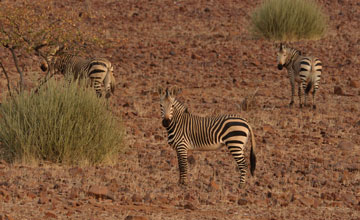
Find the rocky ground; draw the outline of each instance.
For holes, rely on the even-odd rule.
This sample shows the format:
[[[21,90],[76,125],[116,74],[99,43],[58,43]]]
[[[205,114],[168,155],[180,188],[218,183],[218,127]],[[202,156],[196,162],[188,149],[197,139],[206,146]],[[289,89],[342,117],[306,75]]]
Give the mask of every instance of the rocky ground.
[[[276,48],[272,42],[252,39],[248,31],[250,13],[261,1],[224,0],[218,1],[153,0],[123,1],[102,0],[90,1],[77,1],[65,0],[58,13],[71,7],[75,10],[90,12],[92,16],[85,25],[100,25],[114,47],[93,52],[111,59],[115,67],[115,75],[118,83],[115,97],[111,98],[113,112],[121,117],[126,127],[128,149],[113,166],[73,167],[44,163],[37,165],[9,164],[0,161],[0,219],[205,219],[360,219],[360,76],[360,2],[352,0],[333,1],[327,0],[318,1],[330,17],[328,34],[322,40],[296,43],[291,44],[307,54],[315,54],[323,61],[324,67],[319,91],[317,95],[317,109],[288,107],[290,99],[290,87],[285,70],[279,71],[276,67]],[[179,98],[194,113],[205,115],[228,113],[237,113],[248,119],[254,130],[257,144],[256,153],[258,163],[254,178],[248,174],[246,188],[238,189],[238,174],[233,159],[226,149],[213,152],[192,152],[190,158],[189,186],[184,188],[177,185],[178,173],[176,154],[167,144],[165,129],[161,125],[161,121],[158,96],[155,92],[157,87],[175,85],[184,89]],[[39,60],[26,58],[23,64],[27,85],[36,85],[39,71]],[[1,48],[1,61],[9,67],[12,79],[17,77],[10,55]],[[6,92],[6,78],[1,74],[1,91]]]

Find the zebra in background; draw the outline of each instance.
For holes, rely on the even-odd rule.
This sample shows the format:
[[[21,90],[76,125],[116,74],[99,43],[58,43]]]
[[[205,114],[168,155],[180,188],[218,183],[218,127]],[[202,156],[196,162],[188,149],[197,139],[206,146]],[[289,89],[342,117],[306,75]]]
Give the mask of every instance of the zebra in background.
[[[321,76],[322,69],[322,65],[321,60],[317,58],[312,56],[302,56],[300,51],[293,48],[287,47],[280,43],[280,49],[277,56],[278,68],[280,71],[284,66],[288,71],[288,73],[291,85],[291,99],[290,106],[292,106],[294,102],[295,84],[295,80],[298,84],[298,92],[300,107],[302,107],[301,90],[301,86],[304,91],[304,105],[307,106],[307,97],[311,89],[313,89],[312,93],[313,97],[312,103],[313,109],[316,109],[315,98],[315,94],[318,89]]]
[[[63,54],[58,57],[53,56],[53,55],[48,58],[49,62],[52,66],[50,69],[55,72],[59,72],[65,76],[69,77],[70,76],[74,78],[75,80],[78,79],[90,78],[91,87],[94,87],[98,97],[102,97],[102,90],[101,86],[104,85],[106,94],[105,97],[108,98],[111,96],[111,93],[114,94],[115,86],[115,79],[113,73],[113,67],[111,63],[108,59],[104,58],[93,58],[87,59],[77,56],[69,54]],[[48,70],[48,67],[45,63],[41,65],[41,68],[44,72]]]
[[[179,183],[186,186],[188,169],[187,158],[187,154],[188,150],[198,150],[203,151],[216,150],[225,145],[226,145],[236,162],[240,173],[240,187],[244,187],[247,164],[246,164],[244,154],[244,147],[250,137],[251,139],[250,162],[250,171],[253,176],[256,167],[255,146],[255,141],[254,134],[250,126],[246,120],[236,115],[224,115],[212,117],[202,117],[189,113],[186,107],[176,99],[176,95],[181,90],[175,89],[167,89],[159,88],[158,92],[160,96],[160,101],[162,120],[162,125],[167,129],[168,135],[168,143],[177,153],[180,174]]]

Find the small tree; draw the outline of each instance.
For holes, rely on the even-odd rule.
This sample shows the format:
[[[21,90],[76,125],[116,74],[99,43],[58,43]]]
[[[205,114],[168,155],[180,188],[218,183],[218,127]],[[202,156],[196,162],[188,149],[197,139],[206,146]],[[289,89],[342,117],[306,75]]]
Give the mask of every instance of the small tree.
[[[326,31],[328,18],[322,11],[320,7],[312,0],[266,0],[252,13],[250,31],[255,38],[263,38],[272,41],[288,42],[302,40],[302,39],[315,40],[323,37]]]
[[[82,49],[91,49],[91,46],[98,46],[101,42],[95,34],[101,32],[94,30],[82,30],[79,23],[83,22],[82,16],[73,10],[61,10],[61,14],[57,10],[56,1],[12,1],[1,5],[0,10],[0,46],[7,49],[11,52],[13,60],[20,77],[19,87],[20,92],[24,90],[23,72],[19,65],[17,53],[25,54],[34,54],[41,57],[47,62],[47,58],[53,47],[57,45],[62,45],[75,51]],[[0,59],[0,66],[5,75],[8,75],[3,64]],[[8,81],[8,89],[10,84]]]

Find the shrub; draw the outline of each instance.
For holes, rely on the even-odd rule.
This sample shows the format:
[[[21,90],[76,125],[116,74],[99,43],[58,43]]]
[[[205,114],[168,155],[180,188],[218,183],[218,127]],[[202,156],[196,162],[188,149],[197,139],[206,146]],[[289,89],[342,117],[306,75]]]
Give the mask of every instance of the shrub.
[[[84,165],[89,164],[96,164],[106,162],[112,162],[123,147],[124,130],[119,119],[115,118],[112,113],[108,110],[106,100],[97,98],[94,90],[85,86],[52,79],[35,94],[30,92],[24,92],[14,97],[6,99],[0,107],[0,140],[1,144],[0,149],[0,158],[10,162],[15,162],[30,163],[44,160],[59,163]]]
[[[265,0],[262,5],[256,8],[252,15],[251,20],[250,32],[252,33],[254,37],[260,38],[264,38],[268,40],[280,41],[284,42],[297,41],[303,39],[319,39],[325,34],[327,26],[328,17],[323,13],[318,5],[311,0]]]

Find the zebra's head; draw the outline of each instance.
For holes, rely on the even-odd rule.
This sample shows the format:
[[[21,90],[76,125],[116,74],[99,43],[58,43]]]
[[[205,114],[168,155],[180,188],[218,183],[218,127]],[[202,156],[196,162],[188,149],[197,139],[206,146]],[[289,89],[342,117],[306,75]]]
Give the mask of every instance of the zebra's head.
[[[277,58],[278,68],[280,70],[282,70],[283,67],[286,63],[288,59],[289,54],[289,50],[286,46],[281,43],[280,45],[280,49],[279,49]]]
[[[181,91],[180,89],[176,88],[169,89],[169,88],[164,89],[160,87],[159,86],[158,91],[160,98],[161,115],[163,120],[162,121],[162,125],[165,127],[169,127],[170,124],[172,119],[173,115],[175,100],[176,95]]]

